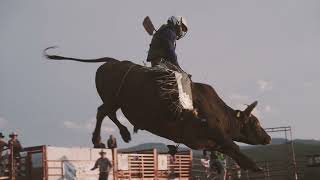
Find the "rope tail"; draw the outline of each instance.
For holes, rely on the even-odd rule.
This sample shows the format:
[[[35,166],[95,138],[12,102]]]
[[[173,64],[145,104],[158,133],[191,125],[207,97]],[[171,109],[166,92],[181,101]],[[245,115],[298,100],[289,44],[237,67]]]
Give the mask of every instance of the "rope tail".
[[[104,57],[96,59],[84,59],[68,57],[61,56],[55,55],[51,55],[47,53],[47,50],[54,49],[58,47],[56,46],[53,46],[49,47],[43,50],[43,54],[47,59],[54,60],[68,60],[81,62],[90,63],[108,62],[114,62],[119,60],[113,59],[115,58]]]

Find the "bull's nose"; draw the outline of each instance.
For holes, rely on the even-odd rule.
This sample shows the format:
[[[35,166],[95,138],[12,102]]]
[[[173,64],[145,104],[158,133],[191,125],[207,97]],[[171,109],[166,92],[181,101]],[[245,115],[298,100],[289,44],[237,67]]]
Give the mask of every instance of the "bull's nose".
[[[270,136],[265,139],[265,144],[270,144],[271,142],[271,137]]]

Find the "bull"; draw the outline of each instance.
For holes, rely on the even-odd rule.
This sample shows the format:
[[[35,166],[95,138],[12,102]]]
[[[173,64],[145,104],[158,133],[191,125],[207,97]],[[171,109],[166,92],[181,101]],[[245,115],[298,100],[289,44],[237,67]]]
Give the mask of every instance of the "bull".
[[[194,106],[199,114],[187,113],[183,116],[183,121],[178,121],[172,116],[172,112],[168,109],[167,105],[159,100],[158,90],[154,83],[155,74],[147,68],[133,63],[130,61],[120,61],[116,59],[107,57],[96,59],[79,59],[54,55],[50,55],[45,52],[45,56],[49,59],[56,60],[70,60],[84,62],[106,62],[97,69],[95,82],[98,93],[104,103],[98,108],[96,118],[96,125],[93,133],[92,140],[94,147],[99,147],[101,140],[100,136],[103,119],[107,116],[113,121],[120,131],[120,135],[125,142],[129,142],[131,139],[130,131],[117,119],[116,110],[121,109],[124,115],[134,127],[136,129],[143,129],[157,135],[171,140],[177,143],[182,143],[191,148],[197,150],[219,151],[233,158],[239,165],[243,169],[249,169],[255,171],[260,171],[261,169],[256,163],[241,152],[239,147],[234,141],[255,145],[261,144],[265,145],[270,143],[271,139],[261,126],[259,120],[252,113],[258,102],[253,103],[244,110],[235,110],[230,107],[221,99],[213,88],[209,85],[201,83],[192,83],[192,93]],[[205,119],[205,125],[200,119]]]

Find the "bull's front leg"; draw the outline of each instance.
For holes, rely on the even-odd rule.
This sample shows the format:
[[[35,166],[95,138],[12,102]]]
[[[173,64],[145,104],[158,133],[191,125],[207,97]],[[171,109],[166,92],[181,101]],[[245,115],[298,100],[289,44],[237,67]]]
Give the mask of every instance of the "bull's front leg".
[[[203,129],[203,132],[206,132],[205,136],[210,139],[216,142],[217,145],[221,147],[221,149],[233,149],[235,151],[240,151],[240,149],[238,145],[233,142],[233,140],[222,131],[221,128],[217,127],[213,128],[209,128],[205,127],[207,128]]]
[[[247,170],[248,169],[255,171],[259,171],[263,170],[260,167],[259,168],[255,162],[242,153],[241,154],[240,147],[235,143],[234,143],[232,139],[228,136],[219,128],[214,128],[214,131],[210,128],[209,132],[207,131],[210,138],[211,139],[217,143],[218,147],[219,148],[210,149],[208,150],[213,150],[218,149],[223,153],[229,156],[233,159],[238,163],[240,167]]]
[[[251,170],[256,172],[264,170],[262,168],[257,165],[254,161],[245,155],[239,150],[239,146],[233,142],[234,146],[238,146],[238,148],[223,148],[220,150],[219,151],[227,155],[232,158],[232,159],[236,161],[236,162],[242,169],[247,170]]]

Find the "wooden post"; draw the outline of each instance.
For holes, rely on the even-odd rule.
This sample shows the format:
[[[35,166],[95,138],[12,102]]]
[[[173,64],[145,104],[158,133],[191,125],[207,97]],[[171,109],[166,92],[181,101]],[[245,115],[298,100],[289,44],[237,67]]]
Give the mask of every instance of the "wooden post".
[[[64,169],[64,161],[66,160],[62,160],[60,161],[61,171],[61,177],[64,178],[64,172],[65,174]],[[49,168],[49,167],[48,166],[48,168]]]
[[[33,179],[32,176],[32,154],[29,152],[27,152],[27,166],[26,164],[27,169],[26,167],[27,173],[27,178],[32,179]]]
[[[13,147],[11,144],[10,149],[10,162],[9,160],[10,164],[10,170],[9,174],[10,180],[15,180],[16,178],[15,165],[15,161],[13,151]]]
[[[129,154],[128,156],[128,164],[129,168],[128,166],[129,170],[129,180],[131,180],[131,175],[132,177],[131,172],[131,162]]]
[[[153,149],[153,153],[154,165],[154,176],[155,180],[158,180],[158,154],[156,149]]]
[[[145,172],[144,171],[144,159],[142,154],[141,159],[141,167],[140,165],[142,174],[142,180],[144,179]]]
[[[193,153],[191,149],[189,152],[190,163],[189,176],[190,180],[192,176],[191,170],[192,172],[192,167],[193,163],[192,165],[193,159]]]
[[[112,150],[113,165],[113,180],[117,180],[118,178],[118,160],[117,156],[118,157],[117,153],[117,149],[115,148],[113,149]]]
[[[43,147],[42,145],[42,157],[43,173],[43,180],[47,180],[49,179],[48,176],[48,167],[47,152],[45,144]]]
[[[181,179],[182,170],[181,163],[181,156],[179,156],[179,180]]]

